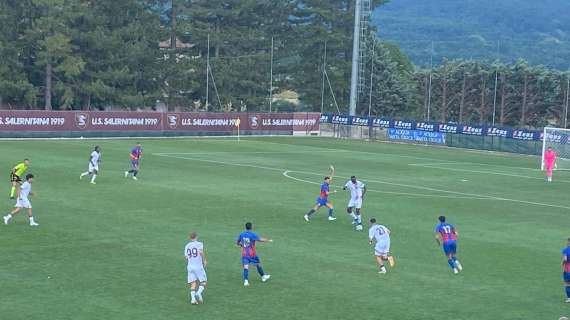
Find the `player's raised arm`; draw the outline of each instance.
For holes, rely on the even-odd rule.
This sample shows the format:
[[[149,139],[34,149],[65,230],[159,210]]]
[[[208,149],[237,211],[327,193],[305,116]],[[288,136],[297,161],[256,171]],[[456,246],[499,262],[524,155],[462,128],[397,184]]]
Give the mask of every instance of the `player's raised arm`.
[[[329,169],[330,171],[330,179],[332,180],[334,176],[335,173],[335,169],[333,165],[330,165]]]

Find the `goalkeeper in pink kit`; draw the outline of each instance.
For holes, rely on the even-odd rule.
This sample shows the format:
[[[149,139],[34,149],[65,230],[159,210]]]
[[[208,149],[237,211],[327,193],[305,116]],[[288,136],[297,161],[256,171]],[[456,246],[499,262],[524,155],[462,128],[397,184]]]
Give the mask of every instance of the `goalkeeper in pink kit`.
[[[553,169],[555,168],[556,164],[556,160],[557,156],[555,151],[550,147],[548,147],[544,155],[544,161],[546,172],[547,180],[548,182],[552,182]]]

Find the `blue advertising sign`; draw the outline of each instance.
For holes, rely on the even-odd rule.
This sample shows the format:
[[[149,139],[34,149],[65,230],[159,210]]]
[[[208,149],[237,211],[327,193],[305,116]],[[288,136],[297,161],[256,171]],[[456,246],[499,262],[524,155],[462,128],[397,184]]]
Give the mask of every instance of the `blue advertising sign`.
[[[398,140],[402,140],[418,142],[437,144],[445,144],[445,134],[438,132],[431,132],[415,130],[411,130],[390,128],[388,132],[389,139]]]
[[[547,142],[554,143],[559,143],[564,144],[568,143],[568,136],[565,134],[551,132],[547,132],[546,136],[545,137]],[[539,137],[543,138],[544,134],[542,132]],[[516,138],[514,139],[519,139],[520,138]],[[520,135],[520,133],[517,134]],[[514,134],[513,137],[514,138]]]
[[[392,120],[383,118],[372,118],[372,120],[371,122],[373,127],[388,128],[392,127],[393,125]]]
[[[417,122],[416,125],[416,130],[432,132],[437,132],[439,128],[438,123],[426,122]]]
[[[446,133],[472,135],[479,136],[493,136],[523,140],[543,140],[542,132],[527,130],[520,130],[508,128],[494,127],[489,127],[477,125],[467,125],[451,123],[443,123],[424,121],[417,122],[412,120],[395,120],[387,118],[372,118],[357,116],[326,114],[322,114],[320,118],[320,123],[329,123],[345,125],[368,126],[379,128],[385,128],[407,130],[414,130],[422,132],[437,133]],[[568,135],[552,134],[548,139],[554,142],[563,143],[570,143]]]
[[[469,135],[483,136],[485,132],[483,127],[479,126],[473,126],[465,125],[461,127],[460,128],[460,133],[464,134]]]
[[[408,130],[415,129],[415,123],[414,121],[398,120],[394,120],[393,124],[393,128],[398,129],[406,129]]]
[[[459,128],[459,126],[455,124],[446,124],[440,123],[439,126],[439,132],[447,133],[451,133],[455,134],[460,133]]]
[[[370,124],[370,119],[366,117],[361,117],[355,116],[353,117],[352,118],[352,125],[361,126],[369,126]]]
[[[332,118],[332,119],[331,123],[335,124],[348,125],[351,123],[351,116],[338,115],[334,115]]]
[[[521,140],[536,140],[540,139],[540,133],[538,132],[529,131],[525,130],[513,130],[512,134],[512,138],[514,139]],[[564,141],[564,137],[562,135],[560,138],[560,142]]]
[[[512,134],[512,130],[508,128],[501,128],[493,127],[489,127],[488,126],[486,135],[489,136],[494,136],[507,138],[508,137]]]
[[[323,123],[331,123],[332,121],[332,119],[333,115],[331,114],[321,114],[320,121],[318,122]]]

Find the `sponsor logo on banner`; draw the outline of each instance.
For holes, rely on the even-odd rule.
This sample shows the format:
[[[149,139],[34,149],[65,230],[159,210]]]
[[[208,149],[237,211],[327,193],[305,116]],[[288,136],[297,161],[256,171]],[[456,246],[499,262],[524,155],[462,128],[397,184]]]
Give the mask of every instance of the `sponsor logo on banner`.
[[[490,136],[507,137],[508,137],[509,130],[507,129],[493,127],[489,127],[488,129],[487,127],[487,135]]]
[[[415,130],[400,129],[390,128],[388,131],[388,135],[389,139],[398,140],[403,140],[417,142],[437,144],[445,144],[445,134],[440,132],[429,132],[425,131]]]
[[[467,126],[463,126],[462,131],[463,134],[469,135],[473,135],[482,136],[483,134],[483,128],[481,127]]]
[[[413,125],[413,122],[408,121],[396,120],[394,122],[394,128],[399,129],[405,129],[409,130],[412,129]]]
[[[250,125],[252,129],[257,129],[259,125],[260,116],[251,116],[250,119]]]
[[[374,127],[389,128],[390,128],[391,121],[390,119],[374,118],[372,120],[372,124]]]
[[[112,127],[138,127],[142,126],[151,127],[158,126],[160,123],[160,119],[157,117],[138,117],[135,116],[131,117],[91,117],[91,125],[95,126]]]
[[[327,114],[322,114],[319,121],[321,123],[330,123],[332,120],[332,116]]]
[[[334,115],[332,118],[332,122],[333,124],[337,124],[348,125],[350,122],[350,117],[348,116]]]
[[[167,123],[170,129],[176,129],[178,125],[178,115],[174,114],[167,114]]]
[[[416,130],[427,131],[431,132],[435,132],[436,130],[436,124],[432,123],[422,122],[418,122],[416,125]]]
[[[89,118],[88,114],[80,112],[75,114],[75,120],[76,126],[80,129],[85,129],[87,126]]]
[[[513,139],[522,140],[534,140],[534,132],[532,132],[521,130],[514,130],[513,133]],[[561,136],[553,137],[553,138],[558,139],[560,139],[556,141],[555,139],[555,142],[559,142],[563,140],[563,137]]]
[[[547,142],[556,143],[562,143],[567,142],[568,138],[564,135],[557,134],[553,133],[547,133],[546,136],[546,140]],[[522,138],[515,138],[514,134],[516,134],[513,131],[513,138],[515,139],[517,139],[526,140]],[[541,137],[544,136],[544,133],[542,133]]]
[[[287,126],[285,127],[296,126],[312,126],[316,124],[317,123],[317,119],[295,119],[289,118],[277,119],[273,119],[265,118],[262,120],[262,124],[264,127],[275,126],[280,127]]]
[[[445,133],[458,133],[458,127],[457,125],[449,124],[439,124],[439,131]]]
[[[184,127],[231,127],[236,126],[237,119],[232,117],[230,118],[216,118],[194,117],[184,117],[184,115],[181,115],[181,126]]]
[[[37,117],[26,117],[10,116],[5,117],[0,117],[0,125],[7,128],[10,127],[26,127],[26,129],[31,128],[50,128],[63,127],[65,124],[65,117],[55,117],[51,116]]]
[[[369,124],[369,119],[365,117],[353,117],[352,120],[352,125],[363,126],[368,126]]]

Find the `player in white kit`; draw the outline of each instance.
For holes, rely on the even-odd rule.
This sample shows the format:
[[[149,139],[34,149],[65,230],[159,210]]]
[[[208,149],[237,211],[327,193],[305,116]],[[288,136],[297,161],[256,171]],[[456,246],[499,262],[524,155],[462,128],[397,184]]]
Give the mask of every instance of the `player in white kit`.
[[[11,219],[23,208],[28,209],[29,225],[32,226],[39,226],[39,224],[35,222],[32,212],[32,206],[29,197],[34,195],[31,189],[31,185],[33,181],[34,177],[32,174],[26,174],[26,181],[19,187],[17,195],[17,202],[14,209],[7,215],[3,217],[4,221],[4,224],[8,224]]]
[[[101,151],[99,146],[95,146],[94,150],[90,155],[90,157],[88,165],[88,171],[84,172],[79,176],[81,180],[84,176],[91,175],[91,184],[96,184],[95,181],[96,178],[99,170],[99,164],[101,155]]]
[[[351,176],[351,179],[347,182],[343,188],[343,190],[350,190],[351,196],[347,208],[347,213],[352,216],[353,221],[353,225],[356,225],[356,231],[363,231],[362,222],[361,211],[363,199],[367,189],[366,188],[365,184],[358,180],[355,176]],[[352,211],[355,210],[355,212]]]
[[[375,256],[379,271],[380,274],[385,274],[387,271],[384,264],[384,261],[388,261],[391,267],[395,267],[395,262],[394,258],[390,254],[390,230],[386,227],[382,225],[377,223],[375,218],[370,219],[369,239],[369,243],[371,244],[375,243]]]
[[[190,233],[190,239],[191,241],[185,246],[184,255],[187,260],[188,282],[190,289],[191,304],[203,303],[203,295],[207,282],[207,278],[205,270],[207,263],[207,261],[203,243],[198,241],[198,237],[196,233]]]

